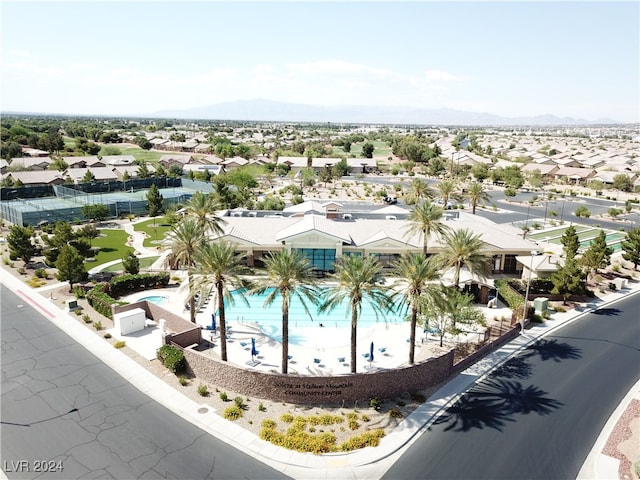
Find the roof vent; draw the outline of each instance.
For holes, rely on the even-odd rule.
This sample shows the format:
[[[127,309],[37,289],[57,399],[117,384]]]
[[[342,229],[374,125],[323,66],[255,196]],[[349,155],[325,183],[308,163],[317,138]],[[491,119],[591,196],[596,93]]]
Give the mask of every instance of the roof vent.
[[[386,218],[386,220],[397,220],[397,217],[394,215],[388,215],[384,218]]]

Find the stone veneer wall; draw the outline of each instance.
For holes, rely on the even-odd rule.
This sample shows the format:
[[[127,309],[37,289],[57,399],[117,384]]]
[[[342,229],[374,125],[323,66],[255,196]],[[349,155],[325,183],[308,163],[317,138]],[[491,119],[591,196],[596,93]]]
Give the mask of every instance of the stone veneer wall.
[[[146,317],[158,323],[160,319],[165,319],[167,331],[174,332],[167,335],[167,340],[184,347],[195,344],[199,344],[202,338],[200,326],[192,323],[152,302],[142,301],[126,305],[114,305],[112,308],[114,314],[140,308],[144,310]]]
[[[503,345],[520,334],[520,325],[518,324],[492,342],[487,343],[473,353],[454,365],[453,368],[453,372],[459,372],[467,368],[492,351]]]
[[[200,381],[244,395],[281,402],[300,404],[334,404],[342,402],[367,401],[373,397],[386,398],[407,392],[417,391],[445,380],[452,373],[454,352],[450,351],[443,355],[408,367],[364,373],[329,376],[307,376],[261,372],[242,368],[212,358],[190,348],[184,348],[184,354],[191,372],[197,376]]]

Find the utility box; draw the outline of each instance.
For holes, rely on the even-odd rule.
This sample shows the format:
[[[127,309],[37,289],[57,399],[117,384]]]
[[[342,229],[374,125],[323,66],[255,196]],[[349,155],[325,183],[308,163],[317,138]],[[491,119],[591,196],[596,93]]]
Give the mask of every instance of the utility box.
[[[114,315],[114,325],[117,332],[121,335],[125,335],[145,329],[146,317],[145,309],[137,308],[135,309],[118,313]]]
[[[548,298],[544,297],[539,297],[534,299],[533,303],[535,310],[536,314],[540,314],[546,312],[548,308],[548,302],[549,302]]]

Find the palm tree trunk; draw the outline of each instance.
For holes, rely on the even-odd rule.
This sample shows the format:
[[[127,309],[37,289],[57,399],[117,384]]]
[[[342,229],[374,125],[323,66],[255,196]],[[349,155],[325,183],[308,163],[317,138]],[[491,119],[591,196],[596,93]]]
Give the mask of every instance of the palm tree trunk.
[[[282,311],[282,373],[287,375],[288,371],[288,330],[289,312],[289,308],[288,299],[283,296]]]
[[[415,346],[416,336],[417,314],[417,309],[414,304],[411,311],[411,328],[410,337],[409,364],[414,364],[415,360]]]
[[[357,310],[355,305],[353,305],[352,308],[351,334],[351,373],[356,373],[357,349]]]
[[[216,282],[216,290],[219,316],[220,328],[221,356],[221,361],[227,361],[227,354],[226,331],[226,316],[224,304],[223,291],[223,287],[222,282]]]
[[[192,323],[196,323],[195,301],[195,298],[191,293],[190,295],[189,302],[190,316],[190,320]]]

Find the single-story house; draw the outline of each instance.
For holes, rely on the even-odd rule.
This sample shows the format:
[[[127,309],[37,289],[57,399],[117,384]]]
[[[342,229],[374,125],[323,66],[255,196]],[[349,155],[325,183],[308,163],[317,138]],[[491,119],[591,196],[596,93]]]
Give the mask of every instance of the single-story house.
[[[2,178],[11,177],[14,182],[19,181],[24,185],[55,185],[64,184],[65,180],[61,173],[55,170],[39,170],[35,171],[16,171],[8,173],[2,176]]]
[[[570,184],[582,184],[582,185],[586,184],[589,179],[595,175],[595,170],[591,169],[568,167],[562,167],[557,170],[554,175],[556,180],[563,181]]]
[[[52,162],[53,160],[48,157],[17,157],[10,160],[10,166],[12,170],[18,169],[23,170],[47,170]]]

